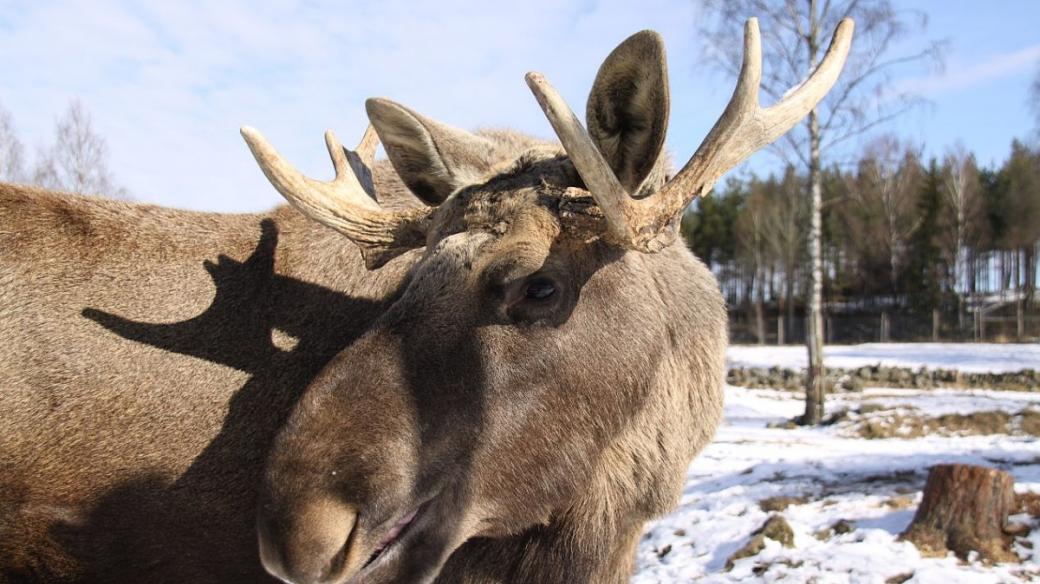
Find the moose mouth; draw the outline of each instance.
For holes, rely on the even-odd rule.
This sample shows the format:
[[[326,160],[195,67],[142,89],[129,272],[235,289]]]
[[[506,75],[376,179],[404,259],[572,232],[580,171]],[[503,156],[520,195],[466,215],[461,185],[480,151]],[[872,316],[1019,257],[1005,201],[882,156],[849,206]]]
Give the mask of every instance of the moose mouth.
[[[356,574],[348,580],[348,584],[355,584],[365,581],[364,579],[381,566],[387,563],[394,554],[393,552],[407,544],[406,538],[416,530],[411,529],[423,516],[433,499],[429,499],[393,523],[385,534],[380,538],[369,557]]]
[[[425,503],[409,513],[397,521],[390,529],[380,540],[377,544],[370,557],[362,567],[362,571],[366,569],[382,557],[385,551],[398,541],[412,524],[421,511],[425,509]]]

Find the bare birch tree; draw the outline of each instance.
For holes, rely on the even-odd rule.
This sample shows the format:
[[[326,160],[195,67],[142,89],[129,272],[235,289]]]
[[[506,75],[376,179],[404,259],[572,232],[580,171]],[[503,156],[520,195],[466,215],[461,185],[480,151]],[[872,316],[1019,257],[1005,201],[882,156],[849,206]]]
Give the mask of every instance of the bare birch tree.
[[[957,301],[958,327],[964,329],[963,299],[960,289],[967,270],[969,244],[977,244],[978,236],[985,221],[983,214],[983,205],[978,180],[978,171],[974,156],[967,151],[963,144],[959,143],[949,149],[944,159],[942,192],[945,202],[942,219],[942,235],[940,245],[946,261],[951,268],[951,282],[949,286]]]
[[[77,193],[126,199],[131,198],[126,190],[116,184],[108,168],[108,152],[106,140],[94,131],[92,119],[80,101],[72,100],[63,116],[56,121],[55,141],[48,149],[41,149],[33,175],[33,183],[47,188]]]
[[[795,294],[794,287],[798,277],[798,264],[804,261],[806,239],[803,232],[808,209],[807,201],[799,195],[804,192],[803,177],[799,177],[794,167],[789,165],[785,170],[783,177],[771,194],[770,213],[766,219],[765,236],[784,276],[783,297],[783,307],[786,311],[785,329],[794,322]],[[789,336],[788,330],[784,336]]]
[[[0,181],[7,182],[21,182],[25,180],[24,169],[24,149],[16,134],[11,113],[0,105]]]
[[[847,179],[847,196],[838,211],[844,232],[847,236],[846,248],[851,251],[859,264],[861,293],[872,295],[887,295],[896,303],[902,294],[901,284],[910,241],[918,227],[919,219],[916,207],[922,171],[917,149],[890,136],[884,136],[871,142],[858,162],[855,174]]]
[[[766,285],[765,277],[768,260],[767,243],[765,239],[766,224],[770,211],[768,197],[769,185],[754,178],[749,186],[750,194],[734,225],[738,256],[753,273],[749,281],[751,285],[745,296],[746,300],[753,305],[755,320],[755,334],[759,344],[765,344],[765,332],[763,307]]]
[[[908,242],[917,228],[917,218],[915,213],[916,193],[921,172],[920,153],[911,146],[902,144],[894,136],[881,136],[867,147],[866,164],[860,165],[869,186],[861,199],[873,199],[880,211],[884,236],[882,243],[888,256],[891,292],[894,297],[902,292],[899,285]]]
[[[761,91],[776,101],[786,89],[806,78],[816,66],[828,36],[841,18],[852,17],[856,22],[856,37],[845,70],[832,91],[810,115],[803,130],[791,132],[776,144],[773,151],[789,162],[798,162],[808,170],[810,207],[809,220],[810,281],[808,294],[807,343],[809,358],[806,392],[806,409],[801,422],[814,425],[822,421],[824,394],[822,293],[823,287],[821,153],[895,118],[918,102],[913,95],[893,89],[892,79],[897,66],[934,60],[939,54],[938,43],[928,43],[917,51],[905,54],[893,54],[893,47],[912,32],[923,30],[927,23],[923,16],[897,12],[889,0],[705,0],[704,4],[709,17],[701,31],[710,55],[723,70],[732,73],[739,70],[741,59],[740,26],[748,16],[760,18],[765,66]]]

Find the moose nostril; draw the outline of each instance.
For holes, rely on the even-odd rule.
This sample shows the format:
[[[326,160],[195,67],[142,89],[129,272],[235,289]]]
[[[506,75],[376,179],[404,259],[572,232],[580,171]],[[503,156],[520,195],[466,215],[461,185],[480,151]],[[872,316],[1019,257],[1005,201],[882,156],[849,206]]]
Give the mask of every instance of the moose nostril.
[[[275,522],[261,518],[258,523],[258,533],[260,557],[263,566],[269,573],[285,582],[296,584],[314,584],[338,580],[345,568],[352,533],[356,524],[357,513],[354,508],[336,501],[327,500],[296,507],[292,513],[286,514],[284,520]]]

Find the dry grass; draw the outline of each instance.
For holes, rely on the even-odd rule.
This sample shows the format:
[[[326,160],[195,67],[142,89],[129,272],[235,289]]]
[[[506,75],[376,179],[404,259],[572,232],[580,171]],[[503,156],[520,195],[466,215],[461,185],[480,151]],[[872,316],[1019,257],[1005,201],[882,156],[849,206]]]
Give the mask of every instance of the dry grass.
[[[783,511],[792,505],[800,505],[809,502],[809,496],[801,496],[797,497],[789,496],[774,496],[759,501],[759,506],[763,511],[770,512],[778,512]]]
[[[1028,514],[1034,518],[1040,519],[1040,493],[1027,492],[1025,493],[1020,493],[1016,495],[1016,513],[1024,513]]]
[[[834,423],[840,424],[845,431],[866,439],[905,438],[917,438],[929,435],[946,436],[972,436],[1006,434],[1024,436],[1040,436],[1040,411],[1027,408],[1015,413],[997,410],[981,411],[968,414],[946,414],[939,416],[925,416],[913,407],[887,408],[878,408],[876,404],[867,404],[871,406],[840,412],[834,416]]]

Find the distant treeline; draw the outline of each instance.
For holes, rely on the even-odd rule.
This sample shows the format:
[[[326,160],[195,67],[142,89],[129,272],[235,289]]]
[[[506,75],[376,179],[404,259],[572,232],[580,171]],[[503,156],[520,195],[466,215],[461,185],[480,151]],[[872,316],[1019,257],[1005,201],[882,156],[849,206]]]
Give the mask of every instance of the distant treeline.
[[[953,149],[941,160],[922,160],[919,149],[891,138],[882,138],[866,148],[861,157],[846,169],[831,166],[823,174],[824,299],[828,312],[893,311],[931,316],[935,310],[959,314],[995,298],[1014,299],[1034,308],[1040,231],[1040,152],[1019,141],[1012,142],[1009,158],[997,168],[979,168],[973,156],[962,148]],[[787,315],[790,323],[803,308],[808,278],[808,209],[806,177],[789,167],[781,176],[734,178],[692,207],[683,218],[682,232],[691,249],[715,272],[732,309]]]

